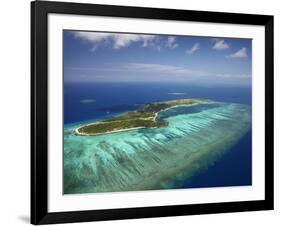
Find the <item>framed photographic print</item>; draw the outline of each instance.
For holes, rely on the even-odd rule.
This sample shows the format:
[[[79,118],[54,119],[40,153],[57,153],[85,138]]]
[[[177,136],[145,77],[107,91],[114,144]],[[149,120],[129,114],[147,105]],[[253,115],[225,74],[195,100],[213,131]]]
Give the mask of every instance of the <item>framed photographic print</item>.
[[[153,217],[262,210],[273,210],[273,16],[164,9],[69,3],[36,1],[31,3],[31,186],[31,224],[42,224]]]

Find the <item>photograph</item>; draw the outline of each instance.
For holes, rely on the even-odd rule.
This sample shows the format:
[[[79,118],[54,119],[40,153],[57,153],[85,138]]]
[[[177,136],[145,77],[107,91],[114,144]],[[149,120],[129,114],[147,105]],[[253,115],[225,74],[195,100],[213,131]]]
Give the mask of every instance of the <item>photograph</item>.
[[[172,189],[205,189],[217,187],[244,186],[252,186],[252,39],[246,38],[214,37],[206,36],[113,32],[109,31],[73,30],[64,29],[62,33],[63,47],[63,195],[93,193],[124,192],[141,192]]]
[[[31,5],[31,117],[31,168],[30,172],[31,182],[31,224],[65,223],[210,214],[270,210],[274,210],[274,53],[274,15],[254,14],[243,12],[215,11],[167,8],[95,4],[68,2],[33,1]]]

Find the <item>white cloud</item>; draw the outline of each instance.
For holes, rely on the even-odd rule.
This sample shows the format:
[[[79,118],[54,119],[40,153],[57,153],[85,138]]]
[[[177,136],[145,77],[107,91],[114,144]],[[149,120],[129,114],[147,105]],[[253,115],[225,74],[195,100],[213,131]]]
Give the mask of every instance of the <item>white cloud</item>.
[[[178,47],[178,44],[176,42],[176,38],[172,36],[169,36],[166,43],[166,46],[171,49],[174,49]]]
[[[149,45],[147,44],[157,37],[153,35],[143,35],[131,34],[111,33],[90,32],[74,32],[74,36],[83,40],[85,40],[93,44],[92,50],[96,50],[100,44],[111,44],[114,49],[118,49],[129,46],[129,45],[133,43],[138,42],[142,43],[143,48]]]
[[[158,73],[162,73],[176,75],[186,75],[188,74],[193,75],[197,75],[201,76],[208,75],[206,72],[187,68],[188,67],[169,65],[160,64],[140,63],[128,63],[130,64],[116,65],[104,65],[101,67],[65,67],[66,70],[79,71],[89,71],[108,72],[112,72],[116,71],[121,72],[139,72]]]
[[[170,93],[167,94],[171,95],[185,95],[185,93],[177,92],[174,92]]]
[[[244,47],[242,48],[236,52],[227,56],[227,58],[247,58],[248,54],[247,56],[247,49]]]
[[[161,51],[162,48],[161,47],[159,43],[159,39],[156,35],[153,39],[147,39],[143,40],[143,44],[140,46],[145,47],[146,47],[157,50],[157,51]]]
[[[203,71],[192,69],[182,66],[168,65],[160,64],[140,63],[131,63],[126,65],[125,66],[124,64],[123,69],[129,71],[148,72],[149,74],[154,72],[157,73],[163,73],[170,74],[176,76],[203,76],[207,77],[212,78],[216,77],[224,79],[250,79],[252,75],[248,74],[229,74],[225,73],[219,74]]]
[[[138,63],[131,63],[127,65],[124,68],[128,70],[147,72],[154,73],[152,72],[163,73],[167,73],[175,75],[195,75],[202,76],[209,75],[206,72],[197,70],[190,69],[186,67],[183,67],[171,65],[156,64]]]
[[[219,39],[215,38],[216,39],[212,39],[216,42],[215,43],[213,47],[213,49],[218,50],[224,50],[229,48],[229,46],[223,39]]]
[[[247,79],[251,78],[251,75],[249,74],[216,74],[217,77],[224,78],[228,78],[243,79]]]
[[[251,84],[251,74],[243,73],[231,73],[232,70],[220,73],[220,72],[205,71],[200,69],[190,68],[184,65],[183,66],[162,64],[152,63],[129,63],[125,64],[106,64],[97,66],[89,67],[68,67],[64,68],[72,75],[67,79],[74,81],[146,81],[169,82],[184,82],[200,84]],[[173,93],[169,93],[172,95],[182,95],[178,91]]]
[[[200,49],[200,44],[199,43],[195,43],[191,48],[186,50],[186,54],[191,55],[193,54]]]

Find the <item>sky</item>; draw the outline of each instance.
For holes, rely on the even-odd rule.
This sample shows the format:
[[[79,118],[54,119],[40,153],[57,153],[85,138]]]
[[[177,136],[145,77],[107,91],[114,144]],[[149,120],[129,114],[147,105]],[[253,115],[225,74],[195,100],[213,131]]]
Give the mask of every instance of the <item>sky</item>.
[[[64,56],[64,76],[65,82],[148,82],[200,84],[205,85],[219,84],[232,85],[251,85],[252,69],[252,39],[245,39],[214,37],[184,36],[172,35],[137,34],[78,31],[67,31],[65,30],[63,34]]]

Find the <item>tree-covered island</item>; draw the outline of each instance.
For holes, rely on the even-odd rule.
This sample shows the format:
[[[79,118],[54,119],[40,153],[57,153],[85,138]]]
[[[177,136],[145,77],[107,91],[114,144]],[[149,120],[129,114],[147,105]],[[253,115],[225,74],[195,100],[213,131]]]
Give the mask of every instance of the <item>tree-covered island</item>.
[[[175,107],[186,105],[205,103],[209,102],[209,100],[193,99],[179,99],[177,100],[173,100],[146,104],[141,108],[139,110],[127,112],[127,113],[104,120],[92,123],[78,127],[75,131],[76,135],[80,135],[89,136],[99,135],[109,133],[126,131],[135,129],[148,128],[157,128],[167,126],[168,122],[164,120],[157,117],[159,112]]]

